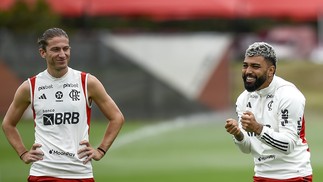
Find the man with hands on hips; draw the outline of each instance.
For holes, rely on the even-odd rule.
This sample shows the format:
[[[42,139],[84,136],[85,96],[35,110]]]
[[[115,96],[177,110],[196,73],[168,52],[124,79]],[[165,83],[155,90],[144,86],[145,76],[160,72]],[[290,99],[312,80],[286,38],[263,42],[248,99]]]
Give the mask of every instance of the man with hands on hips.
[[[43,71],[23,82],[16,91],[14,98],[3,120],[2,125],[3,130],[9,142],[15,150],[22,161],[27,164],[31,163],[28,182],[46,181],[51,182],[94,182],[92,164],[92,159],[97,161],[103,158],[105,154],[109,149],[117,136],[124,122],[124,117],[116,104],[108,94],[100,81],[94,76],[88,73],[76,70],[69,67],[71,48],[69,44],[69,38],[65,31],[59,28],[50,28],[44,32],[42,36],[38,39],[40,56],[46,61],[47,68]],[[105,117],[107,126],[101,141],[97,147],[91,146],[89,139],[91,116],[91,110],[93,102],[96,104]],[[20,135],[17,125],[21,120],[22,116],[30,104],[33,113],[35,136],[35,141],[30,150],[26,148]]]
[[[255,182],[276,182],[280,181],[289,182],[312,182],[312,169],[310,161],[310,151],[305,136],[305,119],[304,115],[305,103],[305,98],[295,85],[275,75],[276,71],[277,61],[276,54],[272,46],[264,42],[256,42],[249,46],[246,51],[242,69],[242,78],[244,83],[245,91],[241,93],[236,102],[236,112],[238,116],[238,120],[230,118],[226,120],[225,128],[227,132],[233,136],[234,142],[243,153],[252,154],[255,166],[253,180]]]

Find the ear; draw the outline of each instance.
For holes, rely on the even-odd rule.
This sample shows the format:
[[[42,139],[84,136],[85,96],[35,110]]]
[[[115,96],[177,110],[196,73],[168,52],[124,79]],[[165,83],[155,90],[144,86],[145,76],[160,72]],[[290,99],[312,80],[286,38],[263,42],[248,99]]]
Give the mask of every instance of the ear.
[[[276,69],[277,68],[273,65],[271,65],[268,70],[268,76],[273,77],[275,73]]]
[[[44,49],[40,48],[39,47],[39,52],[41,57],[44,58],[45,58],[46,54],[46,51]]]

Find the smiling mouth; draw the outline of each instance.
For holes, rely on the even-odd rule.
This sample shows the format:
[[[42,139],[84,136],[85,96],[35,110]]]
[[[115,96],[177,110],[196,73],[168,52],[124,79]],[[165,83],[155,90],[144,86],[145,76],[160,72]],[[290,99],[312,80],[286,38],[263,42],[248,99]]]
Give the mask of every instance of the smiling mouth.
[[[245,78],[245,81],[249,83],[257,81],[256,80],[256,78],[248,76]]]
[[[64,59],[60,60],[57,60],[58,63],[65,63],[67,61]]]

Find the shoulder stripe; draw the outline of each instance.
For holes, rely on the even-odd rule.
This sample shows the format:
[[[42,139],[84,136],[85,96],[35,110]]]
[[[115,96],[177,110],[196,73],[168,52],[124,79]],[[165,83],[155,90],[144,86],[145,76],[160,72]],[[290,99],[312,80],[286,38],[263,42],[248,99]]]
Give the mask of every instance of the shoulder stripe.
[[[88,74],[84,72],[81,72],[81,77],[82,87],[85,98],[87,104],[86,105],[86,111],[87,119],[87,123],[89,127],[89,131],[87,132],[90,132],[90,128],[91,116],[91,109],[89,105],[88,95],[87,90],[87,80]]]
[[[35,88],[36,80],[36,76],[32,76],[34,77],[29,78],[30,83],[30,87],[31,91],[30,89],[31,97],[31,108],[33,113],[33,117],[35,120],[36,116],[36,115],[34,107],[34,98]]]
[[[303,143],[307,143],[305,136],[305,117],[303,114],[302,121],[302,125],[300,133],[300,138],[301,138]]]
[[[82,88],[86,98],[87,98],[85,86],[86,87],[85,85],[86,79],[86,73],[85,72],[81,72],[81,76]]]

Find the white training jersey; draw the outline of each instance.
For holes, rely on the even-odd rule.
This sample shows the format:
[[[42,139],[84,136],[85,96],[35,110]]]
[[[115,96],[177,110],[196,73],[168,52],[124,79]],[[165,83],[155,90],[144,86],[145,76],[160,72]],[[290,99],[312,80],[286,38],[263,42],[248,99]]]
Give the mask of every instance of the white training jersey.
[[[85,147],[78,144],[83,140],[89,140],[89,133],[91,106],[87,98],[87,80],[88,74],[68,68],[68,72],[61,78],[54,78],[46,70],[33,77],[28,79],[30,84],[32,108],[35,125],[35,142],[42,145],[39,149],[44,152],[43,160],[39,161],[33,163],[30,170],[30,175],[37,176],[49,176],[63,178],[93,178],[91,161],[86,164],[81,163],[84,159],[79,159],[77,152],[80,148]]]
[[[255,169],[255,176],[278,179],[284,179],[298,177],[307,176],[312,174],[312,168],[310,162],[310,154],[308,145],[305,138],[305,120],[304,116],[305,98],[301,92],[291,83],[275,75],[268,88],[253,92],[244,91],[238,98],[236,104],[236,111],[238,115],[239,123],[241,129],[244,134],[244,139],[240,141],[233,139],[242,152],[252,154],[254,158]],[[264,125],[262,132],[259,136],[254,133],[248,132],[242,129],[240,119],[244,111],[251,111],[255,116],[256,121]]]

